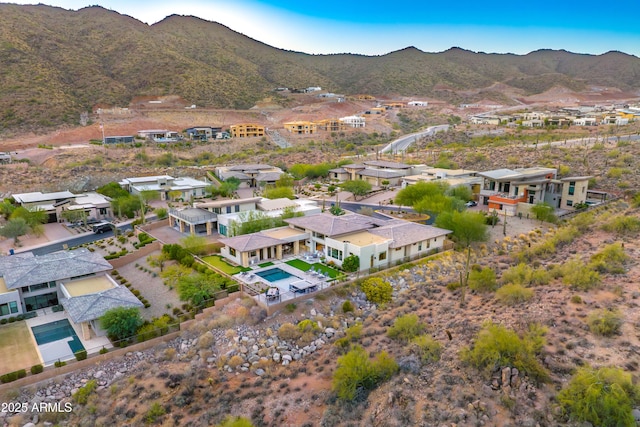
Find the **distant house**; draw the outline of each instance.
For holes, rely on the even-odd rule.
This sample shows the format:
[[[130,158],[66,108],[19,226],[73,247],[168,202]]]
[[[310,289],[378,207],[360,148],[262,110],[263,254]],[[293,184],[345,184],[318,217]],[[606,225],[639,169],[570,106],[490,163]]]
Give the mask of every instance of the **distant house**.
[[[350,127],[357,128],[364,128],[365,126],[365,119],[364,117],[356,116],[346,116],[348,117],[343,117],[338,120]]]
[[[389,181],[390,186],[400,186],[403,177],[417,173],[424,168],[424,165],[411,165],[395,162],[376,160],[369,160],[362,163],[349,164],[329,171],[329,178],[341,181],[354,180],[364,180],[376,186],[381,186],[383,181]]]
[[[30,252],[13,255],[0,258],[0,319],[18,315],[61,304],[75,324],[79,328],[84,339],[90,339],[92,332],[98,335],[104,335],[97,320],[109,309],[119,307],[143,307],[142,303],[127,288],[116,283],[107,273],[113,268],[110,263],[98,254],[82,248],[70,251],[63,251],[37,256]]]
[[[406,104],[409,106],[416,107],[424,107],[428,106],[428,102],[426,101],[410,101]]]
[[[179,140],[180,136],[178,132],[167,130],[140,130],[137,135],[141,138],[149,139],[155,142],[175,142]]]
[[[257,124],[249,123],[251,124],[236,124],[230,126],[230,132],[231,136],[235,138],[256,137],[261,137],[265,136],[265,127],[261,125]]]
[[[315,134],[317,131],[317,126],[314,122],[306,121],[295,121],[291,122],[287,122],[283,124],[285,129],[286,130],[291,133],[298,134]]]
[[[46,212],[49,223],[58,222],[64,222],[64,217],[63,212],[67,210],[84,210],[86,214],[87,219],[93,218],[98,220],[112,217],[113,215],[111,208],[111,199],[98,193],[93,192],[78,194],[74,194],[68,191],[63,192],[45,193],[37,192],[14,194],[12,196],[17,203],[30,210],[37,210]]]
[[[132,143],[136,140],[134,136],[105,136],[103,140],[104,145],[105,144],[119,144]]]
[[[7,164],[12,162],[12,158],[9,152],[0,152],[0,164]]]
[[[132,194],[137,195],[147,190],[156,191],[160,200],[171,200],[169,192],[180,192],[180,195],[173,198],[180,198],[187,201],[196,198],[200,198],[204,197],[206,193],[206,189],[211,183],[187,177],[180,177],[176,178],[166,175],[154,176],[127,178],[123,179],[119,184],[123,188]]]
[[[222,132],[222,127],[202,126],[197,127],[191,127],[184,130],[184,132],[190,140],[201,140],[205,141],[216,137],[217,134]]]

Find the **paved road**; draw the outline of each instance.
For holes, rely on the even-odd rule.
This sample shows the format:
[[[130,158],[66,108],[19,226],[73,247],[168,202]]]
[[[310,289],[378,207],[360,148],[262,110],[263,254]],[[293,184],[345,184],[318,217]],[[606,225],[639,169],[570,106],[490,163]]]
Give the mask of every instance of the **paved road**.
[[[35,248],[26,248],[19,252],[32,252],[36,255],[42,255],[63,250],[65,244],[69,247],[74,247],[85,243],[89,243],[113,236],[113,231],[109,231],[101,234],[96,234],[92,233],[76,237],[70,237],[69,239],[57,241],[53,243]],[[132,229],[131,224],[125,224],[117,227],[119,231],[127,231]]]
[[[449,125],[440,125],[427,128],[426,130],[404,136],[392,142],[386,146],[380,151],[383,153],[389,152],[392,153],[396,153],[406,151],[406,149],[420,137],[429,136],[441,131],[445,131],[449,129]]]

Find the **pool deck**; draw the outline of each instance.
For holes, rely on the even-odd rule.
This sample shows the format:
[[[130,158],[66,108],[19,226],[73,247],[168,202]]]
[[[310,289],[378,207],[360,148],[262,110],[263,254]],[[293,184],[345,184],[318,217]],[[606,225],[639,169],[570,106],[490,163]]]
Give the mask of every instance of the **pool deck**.
[[[47,365],[53,364],[56,360],[68,360],[75,359],[67,343],[67,342],[73,339],[71,337],[42,345],[38,345],[33,334],[32,327],[46,324],[65,319],[69,321],[75,332],[88,354],[98,353],[104,347],[109,348],[113,347],[107,337],[95,337],[89,340],[84,340],[79,326],[74,324],[65,311],[51,313],[26,320],[34,346],[37,350],[42,364]]]

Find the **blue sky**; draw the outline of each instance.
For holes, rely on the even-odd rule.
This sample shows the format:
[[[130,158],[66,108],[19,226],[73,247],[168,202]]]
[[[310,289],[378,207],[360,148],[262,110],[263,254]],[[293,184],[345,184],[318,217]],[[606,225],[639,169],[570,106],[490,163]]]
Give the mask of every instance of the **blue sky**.
[[[566,0],[562,2],[555,0],[516,1],[496,0],[489,2],[460,0],[456,1],[428,0],[363,1],[327,0],[318,1],[192,0],[177,1],[151,0],[45,0],[41,3],[74,10],[95,4],[135,18],[148,24],[153,24],[172,14],[191,15],[220,23],[238,32],[275,47],[314,54],[353,53],[368,55],[380,55],[412,45],[426,52],[440,52],[454,46],[478,52],[523,54],[540,49],[563,49],[579,53],[599,54],[612,50],[616,50],[640,56],[640,2],[636,0],[615,3]],[[17,3],[27,4],[35,2],[17,0]]]

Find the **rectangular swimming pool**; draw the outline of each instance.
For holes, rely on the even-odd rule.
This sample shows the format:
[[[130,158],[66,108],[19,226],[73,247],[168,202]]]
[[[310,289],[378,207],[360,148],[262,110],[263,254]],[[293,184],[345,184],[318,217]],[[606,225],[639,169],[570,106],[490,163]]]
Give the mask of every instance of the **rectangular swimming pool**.
[[[257,275],[270,282],[273,282],[293,277],[293,275],[277,267],[274,268],[255,273]]]
[[[67,360],[73,358],[76,351],[85,350],[75,331],[67,319],[64,319],[41,325],[35,326],[31,328],[41,354],[46,364],[57,360]]]

